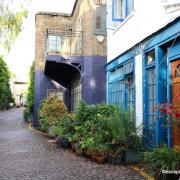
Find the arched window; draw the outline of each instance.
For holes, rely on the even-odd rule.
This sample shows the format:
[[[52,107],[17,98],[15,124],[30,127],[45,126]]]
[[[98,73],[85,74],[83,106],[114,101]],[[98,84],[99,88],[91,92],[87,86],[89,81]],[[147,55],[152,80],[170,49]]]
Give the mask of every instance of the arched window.
[[[175,78],[180,77],[180,64],[176,67],[175,72]]]

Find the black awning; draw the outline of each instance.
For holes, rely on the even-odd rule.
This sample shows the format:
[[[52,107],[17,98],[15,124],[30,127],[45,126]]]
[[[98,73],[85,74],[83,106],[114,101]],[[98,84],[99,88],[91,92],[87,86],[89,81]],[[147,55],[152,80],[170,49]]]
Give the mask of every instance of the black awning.
[[[71,82],[71,80],[75,77],[79,76],[79,78],[81,77],[81,73],[79,69],[76,66],[69,63],[66,62],[68,61],[57,60],[53,59],[49,60],[47,58],[45,66],[45,72],[44,70],[45,75],[49,77],[60,84],[66,88],[68,88],[68,86]]]

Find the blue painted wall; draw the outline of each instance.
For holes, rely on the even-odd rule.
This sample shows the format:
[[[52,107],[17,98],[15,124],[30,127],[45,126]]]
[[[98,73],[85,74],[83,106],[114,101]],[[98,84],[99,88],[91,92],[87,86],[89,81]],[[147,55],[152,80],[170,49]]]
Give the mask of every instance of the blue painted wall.
[[[90,104],[94,104],[98,103],[105,102],[106,96],[106,71],[105,67],[107,62],[106,57],[107,56],[94,56],[90,57],[84,57],[83,74],[82,83],[83,95],[83,99]]]
[[[70,57],[70,62],[73,63],[77,63],[81,64],[82,86],[82,96],[83,100],[90,104],[94,104],[98,103],[105,102],[106,96],[106,71],[105,67],[107,62],[107,60],[106,56],[88,56],[84,57],[80,56]],[[34,116],[34,121],[33,126],[36,127],[38,126],[38,110],[39,104],[47,95],[47,89],[56,89],[56,88],[51,81],[51,79],[45,75],[44,76],[44,71],[36,69],[35,72],[35,90],[34,103],[35,101],[34,108],[35,109]],[[65,103],[69,108],[70,106],[70,92],[69,90],[65,92]],[[49,55],[48,60],[50,59],[53,61],[67,61],[57,56],[52,56],[51,58]],[[95,83],[94,87],[91,86],[93,80],[94,84]],[[69,88],[70,90],[70,85]]]
[[[147,104],[147,86],[146,61],[146,53],[154,49],[155,51],[155,61],[156,83],[156,104],[167,102],[166,101],[167,98],[170,103],[171,99],[171,62],[176,59],[180,58],[180,17],[179,17],[161,29],[137,44],[107,64],[106,68],[108,81],[107,84],[107,102],[109,98],[109,92],[110,74],[110,70],[117,68],[121,64],[141,53],[143,58],[143,103],[144,107],[143,112],[143,122],[145,126],[144,132],[146,136],[146,142],[149,146],[148,139],[148,118],[147,111],[148,113]],[[158,118],[159,113],[156,109],[156,114],[157,118],[155,124],[155,142],[154,146],[157,146],[158,144],[163,142],[168,144],[170,147],[171,143],[171,129],[165,129],[163,124],[166,119]]]
[[[47,93],[47,89],[56,89],[54,85],[48,77],[44,75],[44,71],[36,69],[35,70],[35,85],[34,89],[35,87],[34,94],[35,92],[34,99],[34,117],[33,126],[36,127],[38,126],[38,110],[39,104],[45,97],[46,99]]]

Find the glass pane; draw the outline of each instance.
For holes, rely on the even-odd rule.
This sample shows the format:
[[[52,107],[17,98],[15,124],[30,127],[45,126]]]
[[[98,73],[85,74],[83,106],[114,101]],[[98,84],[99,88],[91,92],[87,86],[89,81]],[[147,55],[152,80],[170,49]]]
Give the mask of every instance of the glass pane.
[[[133,61],[132,61],[128,62],[128,63],[124,65],[124,70],[125,72],[123,73],[127,74],[133,72]]]
[[[179,64],[176,68],[175,77],[180,77],[180,66]]]
[[[117,70],[112,70],[110,73],[110,80],[114,80],[115,79],[116,71]]]
[[[118,77],[122,77],[123,75],[123,65],[122,67],[118,67],[117,72]]]
[[[134,9],[134,0],[128,0],[128,12],[127,13],[128,15],[131,14]]]
[[[148,112],[149,130],[153,131],[155,127],[155,123],[156,119],[155,112],[156,94],[156,85],[155,72],[155,68],[151,68],[153,69],[148,69],[148,74],[147,72],[148,76]],[[149,142],[151,145],[154,141],[153,138],[155,137],[151,137],[149,140]]]
[[[126,15],[126,3],[125,5],[126,0],[114,0],[114,13],[115,19],[125,19]]]
[[[155,51],[154,50],[147,53],[147,64],[149,65],[153,63],[154,63],[155,59]]]

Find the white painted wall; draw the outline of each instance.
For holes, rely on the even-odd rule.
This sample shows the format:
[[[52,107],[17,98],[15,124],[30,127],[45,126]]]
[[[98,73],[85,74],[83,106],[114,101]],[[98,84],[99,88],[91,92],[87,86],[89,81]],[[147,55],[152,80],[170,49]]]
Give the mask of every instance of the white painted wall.
[[[140,54],[135,57],[135,89],[136,89],[135,91],[136,95],[135,93],[136,101],[136,123],[137,127],[140,127],[140,134],[142,134],[142,130],[143,116],[143,103],[142,86],[143,85],[142,78],[142,54]]]
[[[114,31],[109,29],[107,30],[108,36],[108,62],[112,60],[116,57],[124,52],[129,49],[137,43],[158,30],[180,15],[180,0],[134,0],[135,2],[135,9],[133,13],[123,22],[119,24],[118,28],[116,27]],[[106,9],[109,11],[110,7]],[[107,0],[108,2],[113,0]]]

